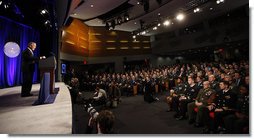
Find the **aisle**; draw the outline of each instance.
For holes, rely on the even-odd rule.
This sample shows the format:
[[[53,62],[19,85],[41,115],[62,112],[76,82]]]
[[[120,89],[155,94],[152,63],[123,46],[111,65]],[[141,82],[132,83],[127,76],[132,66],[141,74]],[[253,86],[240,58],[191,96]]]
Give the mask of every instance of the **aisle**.
[[[184,134],[202,134],[202,128],[194,128],[193,125],[189,125],[187,120],[177,121],[173,118],[174,112],[166,112],[167,106],[163,99],[164,96],[159,96],[160,100],[156,102],[150,104],[143,101],[143,96],[133,96],[129,97],[123,97],[123,101],[117,108],[111,109],[116,116],[116,120],[115,129],[117,133],[122,134],[179,134],[177,135]],[[88,119],[88,115],[80,105],[74,105],[74,111],[75,125],[74,123],[76,133],[81,134],[85,133],[86,124]],[[85,93],[84,97],[85,96],[89,96],[89,93]]]

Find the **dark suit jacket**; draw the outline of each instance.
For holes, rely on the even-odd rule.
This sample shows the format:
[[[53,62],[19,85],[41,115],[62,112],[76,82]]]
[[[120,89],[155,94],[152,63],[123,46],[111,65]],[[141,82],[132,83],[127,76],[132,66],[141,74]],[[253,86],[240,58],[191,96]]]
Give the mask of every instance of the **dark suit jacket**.
[[[36,62],[40,59],[37,57],[33,56],[32,52],[27,48],[28,49],[25,49],[22,53],[22,71],[25,72],[34,72],[35,66],[35,62]]]

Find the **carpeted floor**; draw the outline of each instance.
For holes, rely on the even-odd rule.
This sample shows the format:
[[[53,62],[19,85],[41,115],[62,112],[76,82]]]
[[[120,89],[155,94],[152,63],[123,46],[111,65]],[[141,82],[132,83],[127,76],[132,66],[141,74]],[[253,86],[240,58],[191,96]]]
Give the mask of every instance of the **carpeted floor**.
[[[159,95],[160,100],[150,104],[143,101],[143,96],[139,95],[138,96],[122,97],[122,101],[117,108],[111,108],[116,117],[116,122],[114,128],[117,134],[168,134],[172,135],[177,134],[175,135],[192,134],[202,134],[202,128],[196,128],[192,126],[194,125],[189,125],[187,120],[178,121],[173,118],[174,112],[166,112],[167,106],[164,100],[165,95]],[[86,127],[89,117],[88,113],[84,109],[82,105],[78,104],[73,104],[73,134],[85,134]],[[86,98],[91,97],[91,93],[86,92],[81,95]],[[96,109],[99,111],[99,108]]]

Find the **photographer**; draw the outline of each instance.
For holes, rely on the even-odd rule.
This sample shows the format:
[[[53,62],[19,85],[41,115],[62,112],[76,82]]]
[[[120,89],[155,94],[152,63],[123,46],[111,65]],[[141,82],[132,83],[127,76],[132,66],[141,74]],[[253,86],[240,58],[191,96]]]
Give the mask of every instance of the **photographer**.
[[[96,92],[94,94],[93,101],[93,105],[99,106],[97,105],[102,105],[106,104],[107,98],[107,96],[106,91],[97,86],[95,90]]]
[[[107,110],[104,110],[102,111],[98,114],[95,116],[91,115],[91,119],[90,117],[87,127],[86,133],[88,134],[92,134],[92,132],[95,126],[96,128],[96,133],[99,134],[111,134],[115,133],[113,131],[113,126],[115,121],[115,117],[113,113],[111,111]]]

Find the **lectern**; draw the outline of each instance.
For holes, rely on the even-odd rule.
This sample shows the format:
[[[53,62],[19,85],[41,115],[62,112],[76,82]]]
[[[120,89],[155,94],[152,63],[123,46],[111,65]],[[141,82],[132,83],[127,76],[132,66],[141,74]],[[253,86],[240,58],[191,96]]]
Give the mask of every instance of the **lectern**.
[[[55,56],[52,56],[48,57],[49,58],[39,60],[40,77],[41,80],[45,72],[46,73],[50,73],[50,94],[53,94],[54,93],[55,85],[55,77],[56,61]]]

